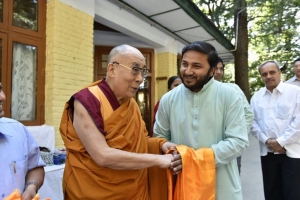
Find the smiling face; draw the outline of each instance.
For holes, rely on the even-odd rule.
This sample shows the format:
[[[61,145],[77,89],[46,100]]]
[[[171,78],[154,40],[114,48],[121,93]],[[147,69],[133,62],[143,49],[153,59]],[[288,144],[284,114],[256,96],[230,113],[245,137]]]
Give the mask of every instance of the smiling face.
[[[182,59],[182,62],[180,70],[180,75],[184,85],[187,88],[194,92],[199,92],[203,87],[210,79],[210,77],[212,77],[214,72],[214,68],[210,68],[210,66],[208,62],[208,55],[192,50],[188,50],[190,51],[185,52]]]
[[[6,97],[2,89],[2,83],[0,83],[0,118],[4,116],[3,104],[6,99]]]
[[[216,67],[214,75],[214,79],[218,81],[221,81],[223,76],[224,70],[224,68],[222,62],[220,62],[216,65],[218,66]]]
[[[300,61],[296,61],[294,65],[294,72],[297,78],[300,79]]]
[[[143,78],[141,74],[135,75],[132,73],[132,69],[128,69],[134,67],[145,68],[145,59],[141,52],[136,49],[132,47],[128,46],[128,48],[123,52],[112,57],[108,66],[107,77],[107,81],[119,102],[126,98],[134,97],[140,85],[143,81]],[[117,62],[122,65],[115,64],[112,62]],[[129,68],[124,67],[120,65],[128,66]]]
[[[273,89],[277,87],[280,82],[280,78],[281,72],[278,68],[275,63],[269,62],[260,67],[259,71],[262,79],[267,89],[271,92],[273,92]]]

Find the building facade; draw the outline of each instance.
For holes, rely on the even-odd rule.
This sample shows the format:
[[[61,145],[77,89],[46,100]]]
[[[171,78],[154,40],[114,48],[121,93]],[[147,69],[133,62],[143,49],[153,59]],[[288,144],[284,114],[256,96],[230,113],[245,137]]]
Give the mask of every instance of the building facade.
[[[147,67],[150,71],[149,76],[142,85],[135,98],[140,108],[148,130],[152,130],[153,108],[155,104],[167,90],[167,80],[170,76],[177,75],[181,50],[186,44],[195,40],[206,40],[210,38],[212,43],[227,60],[233,59],[229,49],[234,48],[218,31],[213,30],[203,31],[203,26],[211,27],[211,22],[204,22],[197,20],[197,8],[185,8],[184,0],[165,0],[163,5],[159,0],[144,1],[136,0],[128,0],[124,1],[116,0],[33,0],[24,2],[20,0],[1,0],[0,4],[1,16],[0,20],[1,62],[1,80],[7,99],[4,109],[7,117],[11,117],[27,125],[40,125],[45,124],[54,126],[56,133],[56,147],[62,147],[63,143],[59,134],[59,127],[61,116],[65,103],[75,92],[94,81],[105,77],[108,53],[115,45],[128,44],[137,48],[143,53],[146,59]],[[184,19],[184,24],[178,21]]]

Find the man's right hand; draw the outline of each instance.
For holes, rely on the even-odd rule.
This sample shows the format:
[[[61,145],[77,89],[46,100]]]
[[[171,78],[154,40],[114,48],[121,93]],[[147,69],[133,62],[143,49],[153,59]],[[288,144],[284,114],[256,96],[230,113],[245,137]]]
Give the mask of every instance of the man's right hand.
[[[286,149],[285,148],[280,146],[280,145],[277,141],[277,140],[273,138],[270,138],[266,140],[265,144],[266,144],[268,149],[275,153],[276,152],[281,154],[285,154],[286,153]]]
[[[176,153],[174,153],[175,151],[172,153],[174,154],[169,154],[159,155],[160,163],[161,163],[158,167],[167,169],[168,168],[172,170],[174,174],[178,174],[181,173],[182,169],[182,161],[181,156],[176,150]]]
[[[173,172],[173,174],[177,174],[181,173],[182,169],[182,160],[181,156],[177,151],[173,151],[173,162],[171,164],[171,168]]]

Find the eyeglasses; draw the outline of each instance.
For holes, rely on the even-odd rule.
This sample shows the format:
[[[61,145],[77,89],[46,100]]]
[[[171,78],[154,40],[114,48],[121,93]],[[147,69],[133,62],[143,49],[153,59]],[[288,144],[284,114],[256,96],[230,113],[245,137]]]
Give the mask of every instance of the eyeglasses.
[[[137,76],[140,74],[141,74],[144,79],[146,78],[149,72],[149,70],[144,67],[145,68],[141,68],[134,66],[131,68],[117,62],[113,62],[112,64],[116,64],[131,70],[132,75]]]

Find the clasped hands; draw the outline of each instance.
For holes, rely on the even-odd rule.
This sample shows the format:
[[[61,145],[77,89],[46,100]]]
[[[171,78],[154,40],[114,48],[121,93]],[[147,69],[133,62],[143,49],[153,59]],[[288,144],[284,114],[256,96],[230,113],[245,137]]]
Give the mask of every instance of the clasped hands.
[[[177,174],[181,173],[182,169],[182,160],[181,156],[175,148],[176,144],[169,142],[165,142],[162,146],[162,151],[164,154],[167,153],[168,150],[174,149],[174,150],[171,155],[174,157],[171,160],[170,166],[169,169],[171,169],[173,172],[173,174]]]
[[[279,154],[284,154],[286,153],[286,149],[279,144],[276,139],[272,138],[270,138],[266,140],[265,144],[266,144],[268,149],[275,153],[276,152],[281,153]]]

